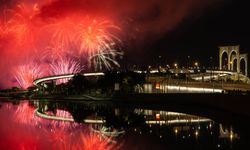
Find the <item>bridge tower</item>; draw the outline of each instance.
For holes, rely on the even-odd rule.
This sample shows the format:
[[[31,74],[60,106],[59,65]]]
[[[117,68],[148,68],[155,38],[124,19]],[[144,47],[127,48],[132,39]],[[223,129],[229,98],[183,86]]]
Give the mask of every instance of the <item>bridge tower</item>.
[[[225,52],[227,56],[226,58],[226,62],[227,70],[228,70],[234,71],[235,63],[236,60],[236,69],[237,73],[240,73],[241,71],[241,66],[240,64],[242,60],[243,60],[245,64],[245,68],[244,72],[247,77],[248,73],[248,55],[247,53],[243,54],[240,54],[240,46],[238,45],[234,46],[220,46],[219,49],[219,68],[220,70],[224,69],[222,65],[223,65],[223,55]]]

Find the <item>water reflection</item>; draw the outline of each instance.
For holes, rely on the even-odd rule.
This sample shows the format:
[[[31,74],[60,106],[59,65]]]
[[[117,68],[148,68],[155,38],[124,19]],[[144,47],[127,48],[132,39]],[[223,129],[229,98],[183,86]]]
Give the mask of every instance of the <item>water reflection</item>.
[[[151,149],[153,145],[157,149],[179,149],[188,148],[205,149],[230,148],[228,149],[238,148],[241,140],[240,134],[235,132],[232,126],[225,126],[210,119],[202,117],[187,114],[168,111],[137,108],[129,108],[116,105],[110,102],[74,102],[50,101],[44,100],[42,101],[20,101],[2,102],[0,106],[0,120],[1,124],[0,129],[0,149],[85,149],[83,150],[94,149]]]

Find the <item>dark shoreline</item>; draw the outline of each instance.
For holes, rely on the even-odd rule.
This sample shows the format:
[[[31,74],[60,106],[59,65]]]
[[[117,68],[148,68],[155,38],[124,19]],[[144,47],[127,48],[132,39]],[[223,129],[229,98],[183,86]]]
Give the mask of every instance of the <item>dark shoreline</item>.
[[[229,114],[231,117],[236,116],[242,116],[250,118],[250,95],[240,95],[218,94],[183,94],[177,93],[179,94],[116,94],[112,96],[107,97],[97,97],[89,95],[73,96],[53,96],[31,97],[26,98],[20,97],[13,97],[15,98],[7,97],[0,97],[0,100],[6,99],[21,100],[42,100],[44,99],[49,100],[66,101],[70,100],[71,101],[84,102],[84,101],[107,102],[111,102],[115,104],[130,107],[137,107],[157,109],[163,109],[161,110],[168,109],[180,112],[185,111],[189,111],[193,113],[202,113],[207,116],[212,116],[220,114],[224,117],[223,113]]]

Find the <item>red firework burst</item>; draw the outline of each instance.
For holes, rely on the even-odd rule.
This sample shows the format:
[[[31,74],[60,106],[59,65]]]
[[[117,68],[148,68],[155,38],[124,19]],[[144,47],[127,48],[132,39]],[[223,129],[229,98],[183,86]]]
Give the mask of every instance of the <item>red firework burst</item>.
[[[80,54],[85,54],[88,58],[88,65],[90,69],[93,65],[96,71],[99,67],[99,69],[101,69],[103,64],[106,68],[110,68],[109,64],[111,64],[108,62],[116,62],[113,58],[119,54],[115,49],[116,42],[120,42],[120,40],[116,35],[115,37],[114,31],[120,31],[120,28],[108,20],[103,20],[99,21],[95,19],[91,19],[87,16],[82,23],[77,25],[76,27],[77,33],[76,31],[76,36],[77,42],[79,46],[79,50]]]
[[[4,25],[0,19],[0,41],[1,39],[4,35],[5,29],[4,30]]]
[[[101,19],[95,17],[90,13],[87,14],[79,13],[81,11],[66,13],[62,16],[53,14],[53,10],[51,11],[49,6],[53,3],[54,0],[38,0],[34,1],[26,0],[15,0],[15,2],[0,8],[4,9],[0,11],[0,48],[2,52],[0,56],[0,70],[13,67],[16,63],[24,62],[27,57],[38,58],[44,58],[36,61],[43,69],[44,67],[52,69],[51,74],[61,74],[76,73],[82,70],[74,69],[72,68],[81,68],[78,64],[74,62],[76,58],[89,67],[89,70],[101,71],[114,68],[112,67],[119,67],[119,64],[116,59],[123,54],[118,49],[120,41],[117,35],[121,30],[113,21],[103,15]],[[1,76],[0,82],[4,83],[3,87],[17,86],[10,80],[6,81],[6,75],[10,79],[14,77],[20,86],[24,88],[31,86],[34,78],[41,77],[39,72],[35,69],[22,64],[15,69],[15,73],[10,75],[11,71],[5,71]],[[70,58],[63,58],[63,59],[69,62],[63,62],[64,66],[59,64],[62,60],[61,56]],[[14,60],[9,64],[7,59],[8,59]],[[57,83],[63,83],[68,81],[60,81]],[[47,8],[50,12],[46,12]],[[33,70],[32,73],[28,70]],[[66,60],[71,58],[73,60]],[[47,15],[51,13],[53,15]]]
[[[97,51],[101,49],[108,49],[113,50],[112,45],[116,43],[116,41],[120,41],[119,38],[112,34],[111,30],[120,30],[120,28],[112,23],[112,22],[107,20],[101,21],[99,21],[95,19],[91,19],[88,17],[85,18],[87,19],[84,19],[83,23],[77,25],[76,27],[77,31],[76,35],[80,48],[80,53],[84,53],[88,55],[89,56],[95,55]]]
[[[53,23],[50,24],[44,27],[45,30],[48,30],[51,35],[51,41],[53,41],[53,43],[52,44],[56,46],[54,47],[61,47],[61,50],[66,50],[70,49],[73,45],[75,41],[74,39],[74,35],[75,31],[73,27],[74,27],[76,23],[71,19],[68,18],[59,20],[54,19]]]
[[[43,76],[43,72],[41,68],[38,64],[34,63],[30,63],[30,64],[18,66],[19,67],[15,68],[14,73],[15,78],[21,88],[26,89],[31,86],[33,85],[33,81],[38,78]]]
[[[7,22],[6,30],[7,32],[15,37],[15,39],[19,45],[25,46],[33,44],[34,40],[34,30],[35,32],[33,21],[34,16],[38,14],[39,12],[38,6],[37,5],[29,6],[23,3],[18,5],[17,5],[16,9],[10,11],[13,13],[13,17]]]

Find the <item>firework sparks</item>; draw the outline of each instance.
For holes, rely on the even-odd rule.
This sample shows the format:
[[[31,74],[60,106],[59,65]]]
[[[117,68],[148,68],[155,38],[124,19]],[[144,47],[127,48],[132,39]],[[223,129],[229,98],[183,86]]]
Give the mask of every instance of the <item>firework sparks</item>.
[[[20,104],[17,109],[15,113],[15,117],[16,121],[24,124],[28,124],[34,122],[35,118],[34,113],[34,108],[30,107],[28,103],[29,102],[24,102]]]
[[[15,78],[21,88],[26,89],[31,86],[33,85],[33,81],[38,78],[41,77],[42,77],[43,73],[41,68],[38,64],[32,63],[30,63],[30,64],[18,66],[14,71],[14,74]]]
[[[15,68],[15,73],[9,76],[10,71],[4,72],[0,81],[4,83],[6,87],[17,86],[10,80],[3,80],[7,75],[11,79],[14,77],[22,88],[26,88],[32,85],[33,80],[37,77],[42,77],[38,70],[46,70],[51,69],[51,75],[56,75],[76,73],[80,72],[83,67],[75,60],[80,60],[81,64],[89,67],[89,71],[99,71],[108,70],[119,66],[117,58],[123,54],[119,48],[121,41],[118,37],[118,33],[122,30],[116,25],[114,21],[104,16],[97,18],[90,13],[83,14],[78,12],[74,13],[65,13],[63,17],[55,15],[47,16],[43,13],[47,10],[46,6],[52,2],[51,0],[39,0],[35,2],[20,1],[9,6],[3,7],[0,18],[0,49],[2,49],[1,62],[0,69],[2,70],[7,65],[11,68]],[[15,65],[18,63],[27,61],[26,58],[40,58],[35,62],[41,66],[37,69],[31,67],[33,63],[29,65]],[[13,63],[7,64],[6,58],[12,58]],[[64,83],[68,81],[67,79],[58,81],[57,83]]]
[[[110,140],[105,140],[101,138],[96,134],[92,132],[90,132],[86,134],[81,133],[80,139],[82,140],[82,146],[78,148],[80,149],[89,150],[97,149],[100,150],[106,150],[119,149],[119,146],[115,145],[117,144],[112,144],[108,141]]]
[[[99,52],[89,58],[90,64],[95,64],[94,67],[95,70],[102,70],[103,68],[104,67],[109,70],[113,68],[112,67],[113,65],[119,67],[120,67],[119,63],[116,61],[116,57],[118,56],[122,56],[123,54],[124,53],[114,50],[107,50],[109,51],[104,50],[100,50]]]
[[[95,133],[90,130],[89,126],[85,125],[78,124],[77,126],[72,127],[74,123],[66,123],[62,121],[54,120],[53,121],[40,118],[36,117],[34,113],[36,107],[30,106],[28,100],[20,103],[17,107],[12,105],[3,105],[3,107],[0,111],[1,121],[8,121],[2,126],[7,130],[1,130],[1,136],[3,131],[9,131],[4,133],[5,137],[2,142],[8,142],[7,149],[62,149],[73,149],[77,150],[81,149],[88,150],[97,149],[101,150],[118,149],[122,147],[123,143],[112,143],[109,138],[104,138],[98,134]],[[72,115],[68,112],[64,110],[57,110],[56,115],[63,117],[71,117]],[[8,111],[8,116],[6,113],[7,107],[10,107]],[[15,133],[15,136],[12,134]],[[3,148],[6,149],[6,147]]]
[[[44,55],[43,59],[46,59],[44,60],[49,59],[53,60],[62,59],[60,58],[64,56],[68,53],[66,53],[63,46],[59,44],[58,46],[56,43],[51,44],[53,45],[47,47],[45,51],[43,57]]]
[[[17,6],[16,10],[11,11],[14,13],[14,14],[12,18],[8,21],[7,26],[9,28],[6,28],[7,32],[13,35],[19,44],[20,45],[29,45],[34,42],[34,34],[33,19],[36,14],[38,14],[39,10],[37,5],[36,4],[31,7],[28,6],[23,3],[18,5]]]
[[[8,23],[7,22],[6,11],[3,11],[3,13],[1,17],[0,18],[0,39],[4,37],[6,34],[7,29],[8,29],[7,25]]]
[[[118,54],[114,49],[115,45],[115,43],[120,42],[120,39],[113,34],[112,35],[111,30],[120,30],[120,28],[115,25],[111,22],[106,20],[104,21],[90,20],[92,19],[88,18],[84,20],[84,24],[78,24],[76,27],[78,32],[76,34],[77,39],[80,46],[79,51],[80,49],[80,53],[86,55],[88,58],[88,64],[91,69],[92,64],[94,67],[95,65],[95,69],[100,68],[100,64],[104,64],[105,67],[110,68],[110,63],[107,62],[108,55],[109,56],[113,56],[113,58]],[[114,62],[115,62],[112,58],[108,60]]]
[[[51,74],[54,75],[59,75],[74,74],[78,73],[82,71],[82,68],[79,62],[71,58],[67,58],[66,56],[66,58],[60,57],[60,58],[54,61],[50,64],[51,70]],[[57,84],[65,83],[69,81],[69,79],[59,79],[61,80],[57,80]]]
[[[2,23],[1,19],[0,21],[0,40],[4,35],[5,30],[4,27],[4,23]]]
[[[50,31],[52,35],[51,36],[53,43],[53,45],[56,45],[57,47],[61,47],[61,50],[65,50],[71,48],[74,42],[74,35],[75,31],[73,27],[75,26],[75,23],[71,20],[68,17],[67,19],[61,20],[55,20],[53,21],[54,23],[48,25],[43,29]]]
[[[61,150],[65,149],[65,150],[70,148],[68,147],[72,147],[69,144],[71,140],[70,136],[70,132],[69,134],[68,131],[64,128],[53,126],[52,127],[50,130],[49,138],[53,144],[53,148],[56,149],[61,149]]]

